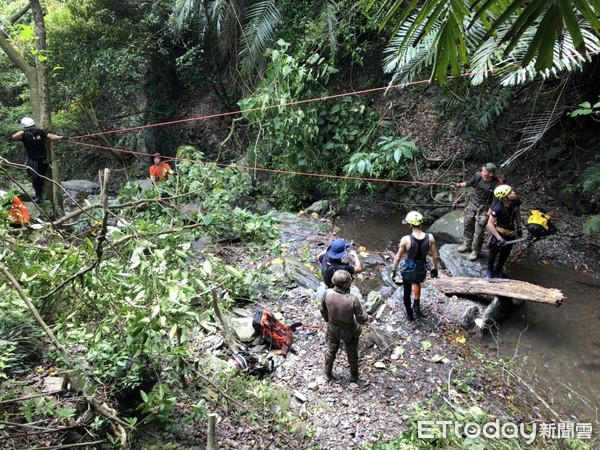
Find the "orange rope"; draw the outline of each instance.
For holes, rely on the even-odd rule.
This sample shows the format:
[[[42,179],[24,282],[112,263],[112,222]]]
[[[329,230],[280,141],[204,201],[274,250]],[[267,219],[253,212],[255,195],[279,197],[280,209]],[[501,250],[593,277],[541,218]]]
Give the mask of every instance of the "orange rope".
[[[414,185],[424,185],[428,186],[435,185],[443,186],[448,185],[448,183],[412,181],[388,179],[370,178],[357,177],[311,173],[292,171],[237,165],[233,164],[217,163],[191,159],[165,156],[162,156],[163,159],[171,161],[177,161],[190,162],[229,168],[234,168],[247,170],[296,175],[312,177],[359,181],[380,182]],[[115,148],[80,142],[72,142],[78,145],[116,152],[125,153],[136,155],[151,156],[146,153],[135,151]]]

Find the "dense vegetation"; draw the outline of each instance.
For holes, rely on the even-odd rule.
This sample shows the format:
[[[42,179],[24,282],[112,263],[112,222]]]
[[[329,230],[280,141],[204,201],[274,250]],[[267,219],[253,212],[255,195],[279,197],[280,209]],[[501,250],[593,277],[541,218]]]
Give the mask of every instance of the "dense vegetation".
[[[467,159],[491,158],[512,163],[533,154],[545,156],[544,140],[561,121],[595,132],[600,114],[598,83],[598,3],[563,0],[546,4],[537,14],[528,9],[536,2],[487,2],[478,10],[469,9],[461,2],[430,1],[419,13],[396,1],[209,1],[53,0],[30,2],[6,0],[0,2],[0,45],[0,132],[7,137],[16,131],[22,115],[43,114],[37,120],[47,129],[73,136],[101,133],[55,147],[55,177],[95,177],[105,166],[103,197],[75,209],[79,214],[62,221],[59,209],[47,210],[43,232],[12,234],[5,223],[0,224],[0,268],[4,279],[0,286],[0,376],[12,388],[0,390],[0,402],[31,394],[20,380],[35,371],[78,373],[78,394],[96,409],[91,434],[105,445],[120,445],[128,428],[156,420],[168,425],[176,400],[172,389],[198,379],[207,392],[186,392],[197,406],[185,418],[205,421],[212,382],[255,400],[275,395],[261,382],[250,394],[243,381],[225,373],[207,381],[208,370],[189,358],[188,334],[219,325],[219,310],[258,299],[267,290],[277,289],[275,281],[259,270],[241,270],[214,245],[202,246],[203,238],[217,242],[234,242],[278,256],[282,252],[274,219],[254,205],[265,198],[279,209],[298,210],[323,197],[335,198],[342,205],[352,193],[386,196],[387,184],[364,179],[413,180],[430,162],[431,150],[444,145],[442,136],[420,148],[394,118],[409,113],[394,89],[386,93],[385,85],[434,79],[445,84],[437,88],[407,87],[407,96],[433,95],[441,135],[450,128],[465,140]],[[568,190],[590,216],[585,229],[590,234],[599,232],[600,164],[596,141],[592,141],[586,171],[562,180],[556,191]],[[79,414],[76,406],[31,399],[5,411],[6,420],[52,420],[61,427]],[[1,188],[20,193],[30,187],[20,164],[21,143],[5,143],[0,150]],[[148,157],[157,151],[177,159],[177,176],[146,191],[130,180],[146,176]],[[523,142],[515,152],[498,130],[524,107],[534,119],[519,134]],[[9,55],[12,48],[48,84],[45,94]],[[43,46],[35,11],[40,5],[46,32]],[[278,419],[282,428],[296,429],[284,412]],[[483,69],[501,69],[499,77],[482,75]],[[446,79],[470,71],[477,72],[469,79]],[[579,149],[562,148],[569,159]],[[339,95],[369,89],[363,95]],[[431,181],[447,182],[447,173]],[[550,85],[550,95],[537,94]],[[44,94],[50,99],[44,115]],[[115,198],[108,202],[108,185]],[[270,172],[245,170],[256,167]]]

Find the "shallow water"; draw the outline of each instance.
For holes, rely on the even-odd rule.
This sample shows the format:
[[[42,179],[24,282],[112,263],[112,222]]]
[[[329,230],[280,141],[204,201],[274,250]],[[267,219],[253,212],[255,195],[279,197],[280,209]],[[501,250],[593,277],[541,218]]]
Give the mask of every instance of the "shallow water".
[[[511,277],[550,288],[559,288],[568,299],[558,308],[531,302],[516,311],[503,325],[500,332],[499,351],[504,359],[515,357],[515,362],[535,379],[536,387],[543,396],[560,404],[562,412],[572,412],[582,420],[588,418],[599,424],[600,404],[600,282],[583,273],[525,261],[520,261],[511,268]]]
[[[510,276],[545,287],[560,289],[567,298],[561,307],[529,302],[521,307],[502,325],[498,339],[474,337],[505,359],[512,359],[521,372],[528,375],[526,382],[535,388],[542,397],[558,411],[575,415],[582,422],[593,422],[595,431],[600,425],[600,281],[592,278],[581,272],[520,260],[510,268]],[[340,216],[336,222],[341,237],[348,240],[353,239],[357,245],[364,246],[369,252],[381,252],[388,248],[396,249],[400,238],[411,230],[402,223],[405,213],[386,217],[357,218],[350,216]]]

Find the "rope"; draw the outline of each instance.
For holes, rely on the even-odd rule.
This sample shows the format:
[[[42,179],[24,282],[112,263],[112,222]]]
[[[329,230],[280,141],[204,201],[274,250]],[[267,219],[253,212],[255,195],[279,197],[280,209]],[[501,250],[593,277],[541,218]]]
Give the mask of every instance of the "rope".
[[[357,96],[394,89],[397,89],[429,83],[430,79],[409,82],[356,91],[352,91],[338,94],[288,102],[280,104],[269,105],[243,110],[233,111],[177,120],[137,126],[120,129],[94,133],[84,135],[74,136],[73,139],[80,139],[105,135],[145,129],[156,127],[206,120],[259,111],[263,111],[276,108],[306,104],[351,96]],[[479,74],[486,74],[493,73],[497,71],[505,71],[512,66],[498,68],[493,68],[470,72],[463,73],[457,77],[453,76],[446,77],[449,81],[458,78],[468,77]],[[581,57],[589,57],[599,54],[600,52],[587,52]],[[513,64],[514,67],[520,68],[520,64]],[[571,56],[576,56],[580,53],[578,53]]]
[[[431,186],[435,185],[442,186],[450,185],[447,183],[399,180],[348,176],[322,174],[318,173],[311,173],[281,170],[231,164],[210,162],[192,159],[165,156],[161,156],[164,160],[196,163],[208,165],[214,165],[220,167],[241,169],[246,170],[304,176],[320,178],[324,178],[337,179],[351,181],[381,182],[412,185],[417,185]],[[78,145],[116,152],[138,155],[142,155],[145,157],[151,156],[146,153],[141,152],[91,144],[77,141],[78,142],[71,142]]]

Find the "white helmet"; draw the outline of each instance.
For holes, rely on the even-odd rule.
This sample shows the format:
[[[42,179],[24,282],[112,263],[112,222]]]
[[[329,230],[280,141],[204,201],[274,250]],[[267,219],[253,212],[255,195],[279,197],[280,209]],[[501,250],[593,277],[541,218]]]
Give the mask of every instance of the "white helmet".
[[[419,226],[423,223],[424,219],[424,218],[421,213],[420,213],[416,211],[412,211],[408,213],[406,217],[403,221],[403,223],[407,223],[413,226]]]
[[[21,124],[24,129],[27,129],[32,127],[35,126],[35,122],[32,118],[28,117],[25,117],[21,119]]]

